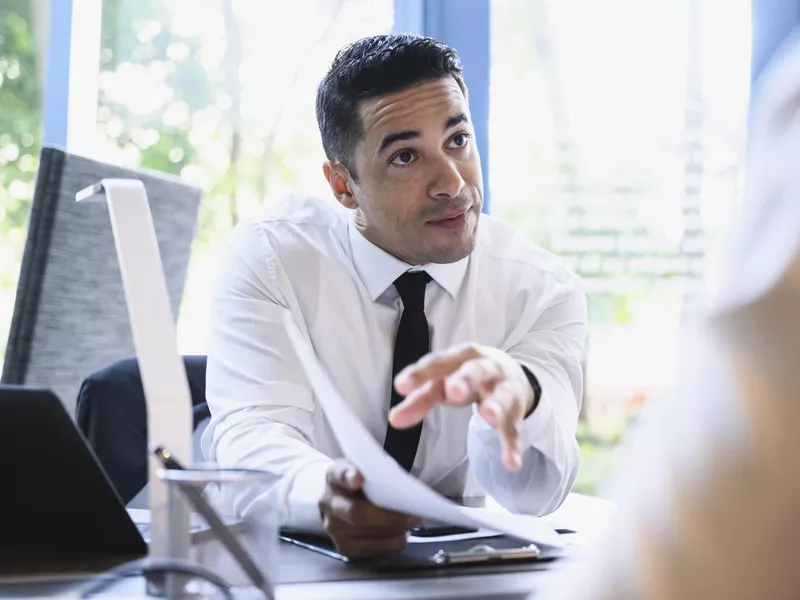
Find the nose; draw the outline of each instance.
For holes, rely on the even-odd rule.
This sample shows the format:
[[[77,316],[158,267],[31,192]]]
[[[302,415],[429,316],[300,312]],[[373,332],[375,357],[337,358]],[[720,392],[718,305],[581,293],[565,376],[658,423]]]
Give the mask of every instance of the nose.
[[[433,199],[445,200],[455,198],[460,194],[466,184],[459,171],[457,163],[449,157],[443,157],[436,165],[434,173],[433,181],[429,189],[429,194]]]

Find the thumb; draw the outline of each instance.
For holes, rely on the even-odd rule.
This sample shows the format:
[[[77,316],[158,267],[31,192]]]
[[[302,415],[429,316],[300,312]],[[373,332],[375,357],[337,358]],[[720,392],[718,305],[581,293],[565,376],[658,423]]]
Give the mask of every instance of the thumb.
[[[329,469],[327,479],[329,484],[351,492],[358,492],[362,487],[364,482],[363,477],[354,465],[348,461],[344,460],[334,462]]]

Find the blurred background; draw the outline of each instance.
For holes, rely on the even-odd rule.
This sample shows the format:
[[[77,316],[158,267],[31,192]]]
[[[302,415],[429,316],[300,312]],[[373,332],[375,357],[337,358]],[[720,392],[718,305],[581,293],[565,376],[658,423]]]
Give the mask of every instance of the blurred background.
[[[533,240],[564,257],[587,283],[591,327],[586,361],[587,385],[579,429],[583,460],[575,491],[603,495],[603,482],[615,464],[621,437],[641,406],[667,389],[676,369],[681,321],[695,309],[704,284],[713,280],[713,263],[721,237],[742,197],[751,65],[751,8],[749,0],[169,0],[0,0],[0,361],[8,333],[41,145],[51,143],[104,162],[176,174],[205,192],[178,323],[180,351],[185,354],[205,354],[209,291],[220,245],[238,220],[289,192],[329,196],[321,171],[323,156],[314,113],[315,88],[340,46],[380,32],[411,31],[435,36],[461,51],[485,171],[489,212],[514,224]]]

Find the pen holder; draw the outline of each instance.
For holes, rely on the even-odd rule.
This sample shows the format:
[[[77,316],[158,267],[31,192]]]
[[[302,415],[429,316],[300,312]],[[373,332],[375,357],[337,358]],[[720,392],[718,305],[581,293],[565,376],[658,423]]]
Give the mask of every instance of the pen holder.
[[[167,484],[168,496],[168,507],[187,507],[189,514],[190,543],[189,558],[191,564],[213,574],[232,587],[258,587],[268,599],[273,599],[272,583],[277,567],[278,535],[280,520],[279,511],[266,501],[267,485],[274,480],[274,476],[266,472],[244,469],[227,469],[208,464],[199,464],[183,469],[159,469],[156,476]],[[214,596],[214,586],[208,580],[184,575],[170,575],[171,581],[163,582],[164,595],[173,597]]]

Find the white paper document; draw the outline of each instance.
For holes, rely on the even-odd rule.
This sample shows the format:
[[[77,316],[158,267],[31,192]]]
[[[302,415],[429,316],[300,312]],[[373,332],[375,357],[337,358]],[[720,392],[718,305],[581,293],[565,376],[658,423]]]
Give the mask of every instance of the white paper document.
[[[488,529],[504,533],[544,546],[563,547],[564,543],[552,527],[534,516],[495,513],[487,510],[459,506],[442,496],[408,473],[393,460],[370,434],[340,395],[317,358],[310,344],[302,334],[289,311],[284,311],[284,320],[288,335],[299,357],[318,400],[321,405],[344,455],[355,465],[364,477],[364,493],[372,503],[383,508],[464,527]]]

